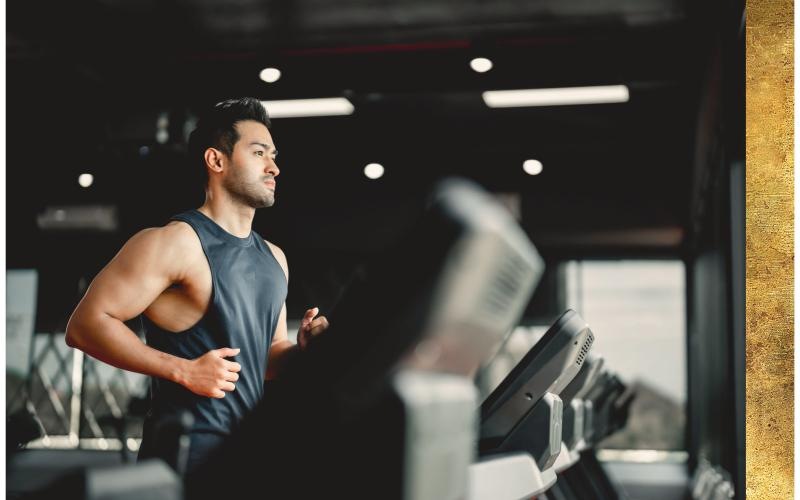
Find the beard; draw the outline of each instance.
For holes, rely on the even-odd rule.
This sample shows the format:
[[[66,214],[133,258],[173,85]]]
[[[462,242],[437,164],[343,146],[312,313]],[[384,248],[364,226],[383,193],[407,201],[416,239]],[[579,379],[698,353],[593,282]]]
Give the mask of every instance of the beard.
[[[229,176],[223,182],[223,186],[231,198],[249,207],[256,208],[262,208],[271,207],[275,202],[275,195],[274,191],[266,187],[263,180],[250,180],[237,176]]]

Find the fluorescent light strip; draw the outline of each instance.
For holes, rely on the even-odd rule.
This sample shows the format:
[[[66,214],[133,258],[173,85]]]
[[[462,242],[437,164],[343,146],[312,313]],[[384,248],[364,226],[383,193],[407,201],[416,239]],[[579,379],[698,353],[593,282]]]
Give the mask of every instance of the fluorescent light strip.
[[[517,107],[547,106],[627,102],[629,98],[629,89],[624,85],[533,89],[486,91],[482,95],[486,105],[492,108]]]
[[[270,118],[307,117],[320,116],[349,115],[353,113],[354,108],[351,102],[345,98],[336,97],[335,98],[302,99],[261,101],[267,110]]]

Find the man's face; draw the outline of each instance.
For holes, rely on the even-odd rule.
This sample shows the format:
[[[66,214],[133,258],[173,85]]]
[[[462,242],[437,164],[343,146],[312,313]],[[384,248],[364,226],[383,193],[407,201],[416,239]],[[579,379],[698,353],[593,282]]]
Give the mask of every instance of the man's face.
[[[250,207],[257,208],[268,207],[274,205],[276,184],[275,179],[280,172],[275,161],[277,152],[270,133],[266,126],[256,121],[247,120],[240,122],[235,125],[240,137],[235,144],[227,165],[227,171],[222,179],[222,186],[232,197]]]

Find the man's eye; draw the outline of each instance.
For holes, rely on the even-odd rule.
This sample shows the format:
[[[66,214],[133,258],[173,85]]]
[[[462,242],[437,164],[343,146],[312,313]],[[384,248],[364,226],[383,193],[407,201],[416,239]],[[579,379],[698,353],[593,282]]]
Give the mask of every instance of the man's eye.
[[[256,151],[256,155],[263,156],[263,151]]]

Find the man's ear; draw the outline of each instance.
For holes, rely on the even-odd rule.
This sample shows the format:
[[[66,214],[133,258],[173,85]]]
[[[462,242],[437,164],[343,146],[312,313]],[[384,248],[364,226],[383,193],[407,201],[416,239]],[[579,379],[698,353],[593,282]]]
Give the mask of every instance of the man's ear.
[[[204,156],[206,167],[215,172],[221,173],[224,167],[224,155],[221,151],[214,148],[209,148],[205,150]]]

